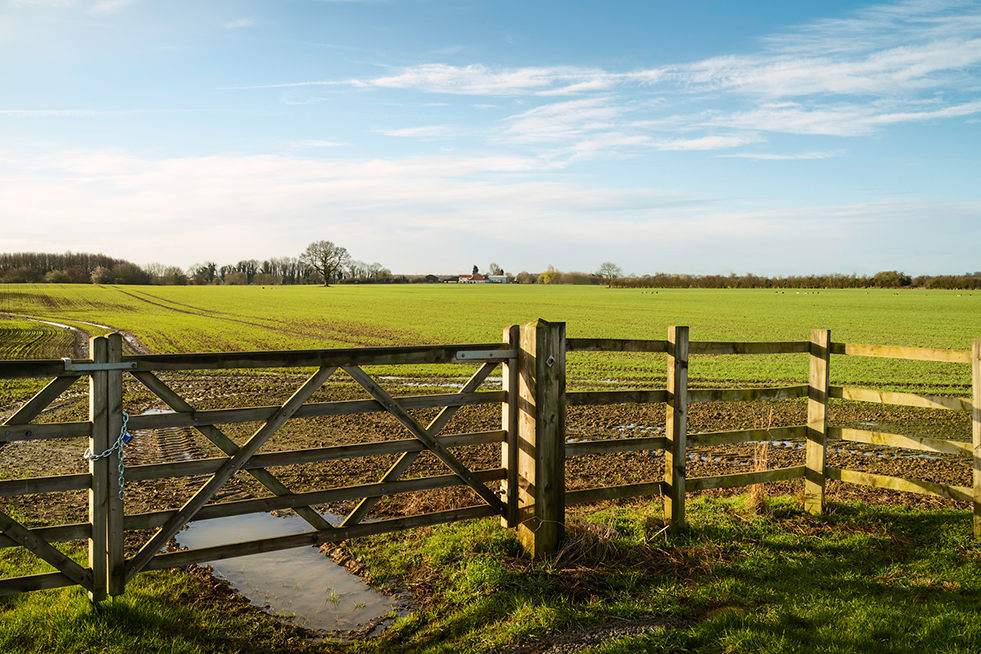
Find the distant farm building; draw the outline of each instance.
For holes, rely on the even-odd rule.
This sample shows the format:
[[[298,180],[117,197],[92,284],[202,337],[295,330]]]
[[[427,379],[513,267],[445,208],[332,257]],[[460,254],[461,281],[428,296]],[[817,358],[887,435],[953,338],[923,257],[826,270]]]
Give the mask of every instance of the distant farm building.
[[[458,283],[469,283],[473,284],[478,283],[510,283],[510,279],[508,275],[504,274],[500,275],[488,275],[474,274],[472,275],[460,275],[458,279]]]

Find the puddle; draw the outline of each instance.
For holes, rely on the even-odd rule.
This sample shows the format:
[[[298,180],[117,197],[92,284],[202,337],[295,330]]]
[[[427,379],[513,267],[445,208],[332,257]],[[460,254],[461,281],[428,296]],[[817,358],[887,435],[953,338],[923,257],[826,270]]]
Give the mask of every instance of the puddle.
[[[379,380],[396,382],[398,386],[407,387],[430,387],[443,388],[462,389],[466,384],[462,381],[458,382],[438,381],[433,380],[427,381],[413,381],[415,378],[386,375],[382,375],[378,377]],[[488,377],[486,381],[492,384],[495,382],[500,383],[501,377]]]
[[[360,578],[326,557],[313,547],[302,547],[294,549],[246,556],[209,563],[218,577],[225,579],[254,605],[272,614],[309,629],[329,631],[345,631],[361,629],[400,608],[397,600],[371,588]],[[175,537],[179,545],[193,549],[311,531],[311,526],[297,516],[276,517],[266,513],[193,522]],[[326,514],[326,518],[333,524],[341,522],[337,516]]]

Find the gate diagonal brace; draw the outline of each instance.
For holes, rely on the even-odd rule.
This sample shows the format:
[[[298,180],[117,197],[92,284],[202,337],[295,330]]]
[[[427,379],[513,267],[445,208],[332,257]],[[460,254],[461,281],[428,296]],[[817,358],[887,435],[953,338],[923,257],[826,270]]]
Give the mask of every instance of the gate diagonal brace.
[[[134,372],[134,376],[159,398],[178,413],[194,413],[195,409],[150,372]],[[227,456],[232,457],[241,449],[218,428],[213,425],[202,425],[194,427],[207,438]],[[264,468],[248,469],[249,474],[273,494],[280,497],[294,494],[291,490],[278,480],[274,475]],[[302,518],[315,529],[323,531],[335,528],[318,512],[307,506],[293,508],[294,512]]]
[[[503,516],[506,508],[498,496],[485,485],[438,441],[414,418],[372,379],[357,366],[343,367],[343,369],[404,426],[459,477],[468,485],[489,505]]]
[[[381,478],[379,483],[390,483],[398,480],[420,456],[422,452],[408,452],[403,454]],[[379,497],[363,498],[341,524],[341,528],[349,527],[360,523],[380,500]],[[460,391],[464,393],[470,393],[475,391],[486,379],[497,366],[497,362],[489,362],[480,367],[472,376]],[[426,427],[426,431],[435,438],[446,425],[461,407],[444,407],[430,424]]]
[[[126,570],[126,578],[127,582],[140,572],[179,530],[194,517],[197,513],[232,476],[236,472],[241,469],[272,435],[287,422],[336,370],[336,366],[324,366],[312,375],[276,413],[261,427],[250,438],[178,512],[143,546],[134,558],[129,561]]]
[[[30,530],[14,520],[4,512],[0,511],[0,531],[54,567],[60,572],[77,584],[89,591],[93,588],[93,578],[91,570],[83,567]]]

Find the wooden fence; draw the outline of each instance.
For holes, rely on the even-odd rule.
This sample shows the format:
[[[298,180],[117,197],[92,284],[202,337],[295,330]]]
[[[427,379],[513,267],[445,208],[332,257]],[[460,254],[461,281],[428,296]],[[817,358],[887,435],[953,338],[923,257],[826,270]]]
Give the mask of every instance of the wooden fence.
[[[87,489],[90,518],[85,523],[29,528],[0,511],[0,548],[25,547],[58,571],[0,580],[0,595],[73,585],[83,586],[95,602],[124,593],[126,583],[140,572],[455,521],[496,515],[518,534],[530,554],[541,557],[555,551],[562,539],[566,506],[636,496],[665,495],[665,516],[673,532],[685,527],[686,492],[803,478],[807,510],[822,512],[827,479],[973,501],[975,534],[981,536],[981,339],[975,340],[971,351],[836,344],[825,329],[812,331],[810,341],[771,343],[689,342],[688,327],[671,327],[666,340],[566,339],[565,324],[540,321],[505,329],[503,343],[242,353],[123,356],[120,335],[91,339],[89,360],[0,361],[0,378],[54,378],[0,428],[0,442],[86,437],[92,452],[110,455],[90,461],[88,474],[0,480],[0,497]],[[204,475],[209,478],[180,509],[126,515],[121,497],[116,442],[123,430],[123,374],[130,374],[173,411],[129,418],[131,431],[190,426],[208,438],[225,456],[174,463],[126,467],[127,482]],[[971,364],[974,394],[972,400],[835,387],[828,382],[831,355],[886,357]],[[159,372],[312,368],[317,370],[280,406],[198,410],[160,379]],[[974,488],[947,486],[826,467],[827,438],[933,452],[973,454]],[[973,444],[828,427],[828,398],[973,411]],[[811,370],[807,384],[772,388],[699,390],[687,388],[690,356],[729,354],[746,355],[809,354]],[[260,448],[290,419],[390,412],[410,434],[410,439],[260,454]],[[666,353],[668,386],[664,389],[592,392],[566,392],[566,352],[605,352]],[[714,477],[686,478],[687,447],[794,438],[807,440],[804,466]],[[305,533],[161,554],[164,546],[187,522],[291,508],[312,527]],[[686,426],[689,403],[734,401],[808,398],[807,424],[752,430],[689,434]],[[666,436],[566,443],[566,406],[665,403]],[[565,459],[576,455],[663,449],[665,478],[636,484],[565,491]],[[282,466],[399,453],[399,459],[376,483],[295,493],[269,470]],[[480,365],[459,393],[393,397],[362,367],[437,363]],[[364,523],[368,512],[383,496],[462,485],[470,487],[482,502],[479,506]],[[40,413],[82,376],[89,379],[89,420],[82,422],[34,423]],[[439,435],[460,406],[498,403],[503,408],[500,431]],[[307,401],[339,369],[358,383],[373,399],[324,402]],[[271,498],[215,502],[215,494],[239,470],[247,472],[271,493]],[[500,468],[470,471],[450,450],[458,447],[499,442],[502,452]],[[401,478],[416,458],[428,450],[446,465],[449,474],[406,480]],[[338,527],[329,524],[311,505],[356,500],[357,506]],[[218,426],[259,421],[263,423],[242,446],[237,445]],[[88,540],[88,566],[76,563],[52,543]],[[124,555],[125,532],[154,529],[154,534],[131,558]],[[408,411],[421,408],[441,408],[436,418],[424,427]],[[502,390],[478,390],[497,366],[502,368]],[[490,482],[501,482],[499,492],[487,487]]]

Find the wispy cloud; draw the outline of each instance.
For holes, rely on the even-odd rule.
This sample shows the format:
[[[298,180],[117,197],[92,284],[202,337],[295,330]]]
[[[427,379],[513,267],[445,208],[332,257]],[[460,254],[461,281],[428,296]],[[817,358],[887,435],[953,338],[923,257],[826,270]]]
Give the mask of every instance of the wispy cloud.
[[[98,14],[108,14],[117,13],[133,3],[134,0],[103,0],[88,8],[89,13]]]
[[[510,127],[505,130],[505,136],[524,142],[563,141],[578,138],[588,133],[612,130],[623,110],[610,96],[592,98],[554,103],[534,108],[509,118]]]
[[[357,256],[377,260],[399,272],[427,272],[417,252],[442,251],[441,266],[470,268],[472,252],[455,245],[478,239],[485,251],[506,250],[511,258],[504,266],[581,266],[584,251],[596,254],[596,265],[614,251],[619,264],[642,273],[651,271],[651,253],[657,253],[657,269],[720,272],[746,266],[747,257],[765,254],[766,268],[756,273],[781,274],[829,270],[871,272],[893,266],[900,257],[907,272],[943,272],[950,257],[967,260],[975,240],[950,241],[945,234],[976,232],[979,206],[902,198],[879,202],[822,206],[716,204],[710,199],[650,188],[611,188],[532,174],[546,165],[534,158],[437,156],[402,159],[325,160],[286,156],[207,156],[152,160],[112,151],[73,151],[32,158],[0,157],[4,212],[17,217],[0,236],[0,249],[56,251],[71,249],[128,253],[138,264],[160,259],[183,265],[205,259],[240,260],[301,252],[310,239],[327,235]],[[930,215],[936,227],[910,246],[894,235],[922,226],[922,215]],[[289,229],[268,229],[285,214],[290,216]],[[835,226],[847,227],[852,238],[843,243]],[[676,246],[693,238],[699,242],[696,250]],[[797,246],[804,236],[812,246],[803,251]],[[119,231],[119,216],[125,216],[128,230]],[[38,241],[39,224],[46,237]]]
[[[246,17],[222,24],[221,27],[225,29],[234,29],[247,28],[253,26],[256,22],[254,18],[250,17]]]
[[[759,137],[751,136],[705,136],[691,139],[676,139],[656,141],[654,145],[658,150],[673,151],[712,150],[737,147],[758,141]]]
[[[33,110],[10,110],[0,109],[0,115],[28,117],[77,117],[100,116],[128,115],[151,112],[149,110],[82,110],[78,109],[46,110],[37,109]]]
[[[615,85],[621,76],[596,69],[587,69],[572,67],[533,67],[514,69],[495,69],[478,64],[460,67],[441,64],[425,64],[404,69],[396,74],[368,80],[352,80],[348,82],[356,86],[416,90],[432,93],[502,96],[517,95],[569,94],[607,89]]]
[[[294,149],[305,148],[330,148],[348,145],[342,142],[338,142],[318,140],[306,140],[292,143],[290,147]]]
[[[378,130],[382,133],[390,136],[415,138],[424,139],[449,138],[458,135],[463,131],[459,126],[451,125],[433,125],[431,126],[425,126],[387,130]]]
[[[756,134],[777,133],[847,137],[866,135],[894,124],[969,117],[981,112],[977,93],[981,86],[981,9],[973,2],[914,0],[862,9],[839,19],[816,21],[761,39],[762,48],[752,55],[734,55],[623,72],[572,66],[505,68],[479,64],[456,66],[438,63],[409,66],[375,78],[297,82],[268,86],[337,85],[438,94],[520,98],[536,106],[506,119],[498,138],[517,143],[552,143],[586,152],[599,142],[636,144],[644,141],[661,150],[728,149],[758,140]],[[404,136],[433,136],[430,127],[392,131]],[[492,103],[474,103],[482,108]]]
[[[826,152],[809,152],[784,154],[772,153],[740,153],[720,154],[715,156],[722,158],[741,158],[759,160],[817,160],[838,157],[843,155],[843,151],[830,151]]]

